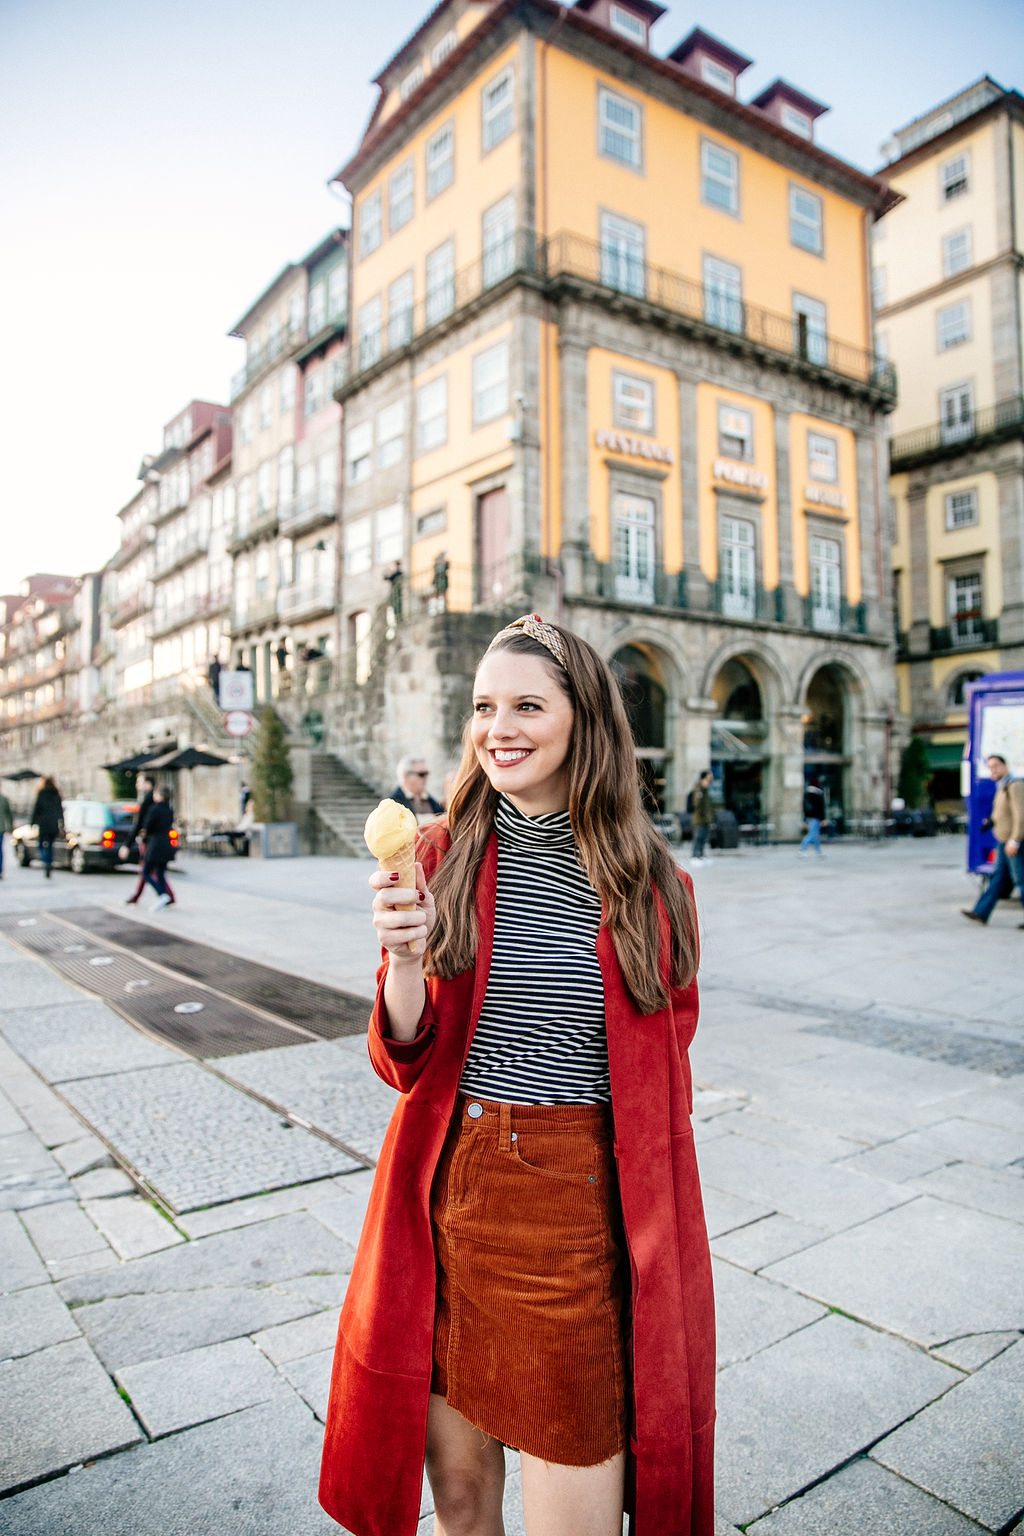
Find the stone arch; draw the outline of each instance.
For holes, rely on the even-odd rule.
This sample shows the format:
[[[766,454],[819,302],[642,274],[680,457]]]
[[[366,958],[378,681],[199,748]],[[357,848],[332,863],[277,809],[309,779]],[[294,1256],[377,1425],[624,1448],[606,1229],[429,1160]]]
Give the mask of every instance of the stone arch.
[[[801,670],[796,698],[800,714],[804,782],[814,779],[826,793],[829,819],[843,830],[851,816],[867,808],[871,798],[868,788],[870,735],[877,713],[874,690],[859,659],[838,646],[827,646],[813,653]]]
[[[963,691],[967,683],[975,681],[987,675],[991,669],[974,665],[959,668],[948,676],[943,683],[943,692],[945,700],[946,712],[967,710],[967,702]]]
[[[812,654],[801,669],[793,696],[793,702],[799,709],[805,705],[808,688],[817,672],[827,667],[833,667],[844,673],[860,699],[862,710],[874,712],[878,706],[870,680],[859,659],[851,655],[848,651],[836,647],[822,649]]]
[[[682,686],[681,667],[660,634],[645,632],[643,626],[628,626],[606,645],[607,660],[619,679],[636,744],[638,766],[648,808],[661,811],[674,799],[676,791],[674,780],[678,775],[678,724],[681,712]]]

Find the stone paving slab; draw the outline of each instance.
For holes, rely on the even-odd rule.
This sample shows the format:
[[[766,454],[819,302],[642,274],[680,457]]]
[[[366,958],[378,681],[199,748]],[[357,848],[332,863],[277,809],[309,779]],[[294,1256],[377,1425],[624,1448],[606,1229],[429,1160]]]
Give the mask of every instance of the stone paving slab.
[[[85,1341],[81,1339],[47,1348],[4,1366],[0,1375],[0,1442],[5,1449],[0,1468],[0,1490],[14,1489],[39,1478],[65,1470],[79,1462],[130,1446],[143,1438],[137,1422]],[[0,1505],[0,1521],[7,1536],[10,1505]]]
[[[334,1277],[350,1272],[352,1249],[308,1214],[296,1212],[258,1225],[209,1236],[96,1274],[75,1276],[61,1283],[60,1293],[71,1306],[121,1295],[138,1295],[150,1292],[203,1290],[210,1287],[240,1285],[267,1285],[301,1278],[310,1295],[319,1288],[309,1283],[319,1277],[336,1292],[340,1288]],[[333,1305],[333,1292],[322,1305]]]
[[[330,1348],[282,1364],[282,1373],[312,1410],[321,1422],[326,1422],[334,1350]]]
[[[36,1249],[30,1240],[17,1214],[12,1211],[0,1212],[0,1293],[11,1293],[47,1282],[50,1278]]]
[[[702,1188],[702,1196],[706,1223],[709,1237],[716,1238],[726,1233],[739,1229],[773,1214],[773,1206],[762,1203],[757,1204],[738,1195],[704,1184]]]
[[[988,1125],[1003,1127],[1010,1131],[1017,1131],[1024,1122],[1024,1083],[1020,1079],[1010,1082],[989,1083],[959,1097],[955,1107],[958,1116]]]
[[[47,1148],[54,1148],[80,1138],[84,1132],[82,1124],[67,1107],[36,1075],[4,1040],[0,1037],[0,1077],[7,1100],[14,1105],[30,1129]]]
[[[264,1355],[247,1339],[236,1339],[129,1366],[114,1373],[117,1384],[129,1394],[134,1411],[152,1439],[268,1401],[286,1392],[280,1376]]]
[[[26,1123],[14,1106],[2,1091],[0,1091],[0,1138],[27,1129]]]
[[[290,1390],[288,1396],[98,1462],[76,1474],[29,1490],[6,1501],[2,1507],[4,1536],[177,1536],[322,1536],[343,1536],[342,1529],[317,1505],[316,1494],[323,1429],[306,1405]]]
[[[827,1315],[824,1308],[786,1288],[761,1279],[718,1259],[712,1259],[717,1331],[717,1361],[719,1369],[748,1358],[768,1346]]]
[[[794,1125],[751,1108],[744,1108],[736,1112],[724,1115],[718,1123],[725,1129],[752,1140],[787,1149],[826,1162],[850,1157],[865,1150],[865,1144],[821,1128]]]
[[[77,1202],[66,1200],[59,1203],[24,1213],[22,1220],[35,1246],[46,1263],[92,1253],[109,1252],[109,1245],[83,1212]]]
[[[180,1212],[339,1173],[358,1166],[355,1161],[320,1138],[284,1122],[279,1115],[192,1063],[184,1063],[67,1083],[63,1091],[78,1110],[140,1175],[172,1210]]]
[[[967,1514],[994,1532],[1024,1512],[1024,1460],[1022,1456],[1022,1427],[1024,1423],[1024,1343],[1019,1343],[985,1366],[880,1443],[872,1452],[874,1459]],[[950,1448],[956,1446],[956,1455],[951,1457]]]
[[[121,1261],[111,1248],[104,1242],[104,1248],[95,1252],[48,1261],[46,1266],[51,1280],[55,1283],[72,1277],[95,1272],[117,1266]]]
[[[1021,1276],[1024,1272],[1024,1231],[1015,1224],[923,1195],[909,1204],[865,1222],[767,1268],[764,1274],[855,1316],[928,1347],[970,1333],[1013,1330],[1022,1323]]]
[[[17,1358],[65,1341],[80,1338],[80,1332],[68,1309],[51,1286],[36,1286],[0,1299],[0,1360]]]
[[[131,1179],[120,1169],[115,1167],[95,1168],[71,1180],[73,1190],[76,1198],[83,1202],[136,1193],[136,1187]]]
[[[33,958],[23,957],[5,965],[3,973],[3,1005],[0,1009],[0,1030],[6,1030],[6,1022],[11,1010],[34,1007],[53,1008],[79,998],[83,995],[48,968]]]
[[[377,1159],[398,1094],[378,1078],[366,1055],[356,1056],[332,1040],[255,1052],[219,1059],[217,1068],[239,1082],[277,1103],[286,1104],[295,1114],[333,1135],[368,1158]]]
[[[70,1178],[74,1179],[88,1172],[113,1166],[113,1161],[105,1144],[93,1135],[83,1134],[72,1141],[53,1149],[53,1155]]]
[[[781,1259],[819,1242],[829,1235],[823,1229],[809,1226],[784,1215],[775,1214],[730,1231],[712,1239],[711,1245],[713,1254],[745,1269],[755,1272]]]
[[[135,1259],[170,1247],[185,1241],[184,1237],[152,1204],[135,1194],[106,1199],[83,1201],[82,1209],[122,1259]]]
[[[833,1313],[718,1374],[718,1504],[723,1517],[743,1526],[824,1476],[963,1378],[958,1372],[899,1341]]]
[[[313,1302],[282,1292],[280,1286],[223,1286],[191,1291],[162,1291],[152,1294],[114,1298],[77,1307],[73,1315],[101,1361],[111,1371],[256,1333],[258,1341],[279,1329],[297,1326],[292,1319],[302,1319],[314,1309]],[[325,1347],[318,1340],[302,1353]],[[337,1313],[333,1313],[334,1327],[337,1331]],[[275,1364],[279,1361],[264,1349]]]
[[[330,1177],[275,1191],[266,1195],[251,1196],[182,1215],[176,1219],[176,1225],[191,1238],[202,1237],[263,1221],[275,1216],[310,1209],[321,1201],[337,1199],[340,1182],[360,1175],[350,1174]]]
[[[748,1536],[880,1536],[980,1536],[980,1526],[916,1487],[864,1457],[839,1470],[836,1474],[791,1502],[747,1527]]]
[[[966,1371],[974,1371],[1020,1340],[1021,1334],[1015,1331],[972,1334],[934,1346],[931,1353]]]
[[[915,1178],[954,1162],[979,1164],[995,1168],[1005,1167],[1024,1155],[1024,1134],[961,1118],[952,1118],[846,1159],[845,1166],[885,1178],[900,1180]]]
[[[152,1040],[113,1013],[103,1002],[67,1000],[56,1006],[18,1010],[4,1009],[0,1014],[0,1025],[8,1042],[50,1084],[83,1078],[180,1063],[181,1055]]]
[[[279,1365],[327,1350],[333,1350],[338,1330],[339,1313],[335,1308],[265,1329],[254,1334],[254,1341],[273,1364]]]
[[[1024,1181],[1019,1170],[982,1169],[959,1162],[914,1179],[914,1188],[942,1199],[1018,1223],[1024,1223]]]
[[[72,1191],[66,1175],[32,1131],[26,1130],[3,1137],[0,1141],[0,1210],[18,1210],[68,1199]]]
[[[366,1213],[368,1198],[356,1198],[346,1195],[340,1195],[336,1200],[319,1203],[311,1209],[311,1214],[355,1249],[359,1241]]]

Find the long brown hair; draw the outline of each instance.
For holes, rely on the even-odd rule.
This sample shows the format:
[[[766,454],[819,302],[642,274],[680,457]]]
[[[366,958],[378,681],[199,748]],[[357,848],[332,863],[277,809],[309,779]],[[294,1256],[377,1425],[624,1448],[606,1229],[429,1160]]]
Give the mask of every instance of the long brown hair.
[[[640,1013],[655,1013],[669,1004],[668,986],[686,986],[696,974],[698,956],[694,902],[661,838],[642,809],[633,738],[618,684],[606,662],[590,644],[560,626],[553,626],[562,640],[566,665],[560,666],[542,644],[521,634],[503,636],[493,648],[540,658],[573,704],[574,716],[568,759],[569,813],[584,870],[606,908],[606,919],[627,990]],[[463,755],[450,796],[447,814],[452,843],[431,882],[438,920],[426,944],[425,969],[448,980],[473,967],[478,940],[475,910],[475,882],[492,833],[498,797],[475,754],[468,721],[463,734]],[[656,887],[668,919],[670,938],[667,956],[662,951],[659,904],[652,899],[652,884]]]

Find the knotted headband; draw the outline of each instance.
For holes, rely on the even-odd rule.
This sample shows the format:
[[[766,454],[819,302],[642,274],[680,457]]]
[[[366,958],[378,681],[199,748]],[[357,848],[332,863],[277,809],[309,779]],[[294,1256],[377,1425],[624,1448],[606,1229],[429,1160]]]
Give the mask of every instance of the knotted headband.
[[[563,643],[558,631],[536,614],[527,614],[518,618],[495,635],[488,647],[488,651],[496,646],[502,641],[522,634],[542,645],[564,669],[568,671]]]

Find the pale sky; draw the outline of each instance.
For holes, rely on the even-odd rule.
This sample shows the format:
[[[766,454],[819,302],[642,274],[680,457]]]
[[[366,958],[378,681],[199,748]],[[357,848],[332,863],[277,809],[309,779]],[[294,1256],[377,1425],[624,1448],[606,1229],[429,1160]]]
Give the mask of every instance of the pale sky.
[[[376,96],[369,80],[427,14],[433,0],[124,0],[0,0],[0,281],[5,313],[0,338],[0,593],[15,592],[24,576],[40,570],[77,574],[99,567],[118,546],[116,511],[134,494],[139,460],[160,447],[162,428],[191,398],[227,400],[230,375],[242,364],[241,343],[225,334],[285,263],[299,258],[333,227],[348,223],[347,204],[327,189],[327,180],[354,150]],[[892,131],[987,72],[1007,88],[1024,84],[1024,4],[1013,0],[926,0],[774,0],[732,0],[726,19],[705,0],[696,5],[673,3],[652,34],[653,50],[664,55],[696,24],[756,60],[740,82],[744,101],[779,74],[833,108],[817,127],[822,146],[869,170],[880,165],[879,147]]]

